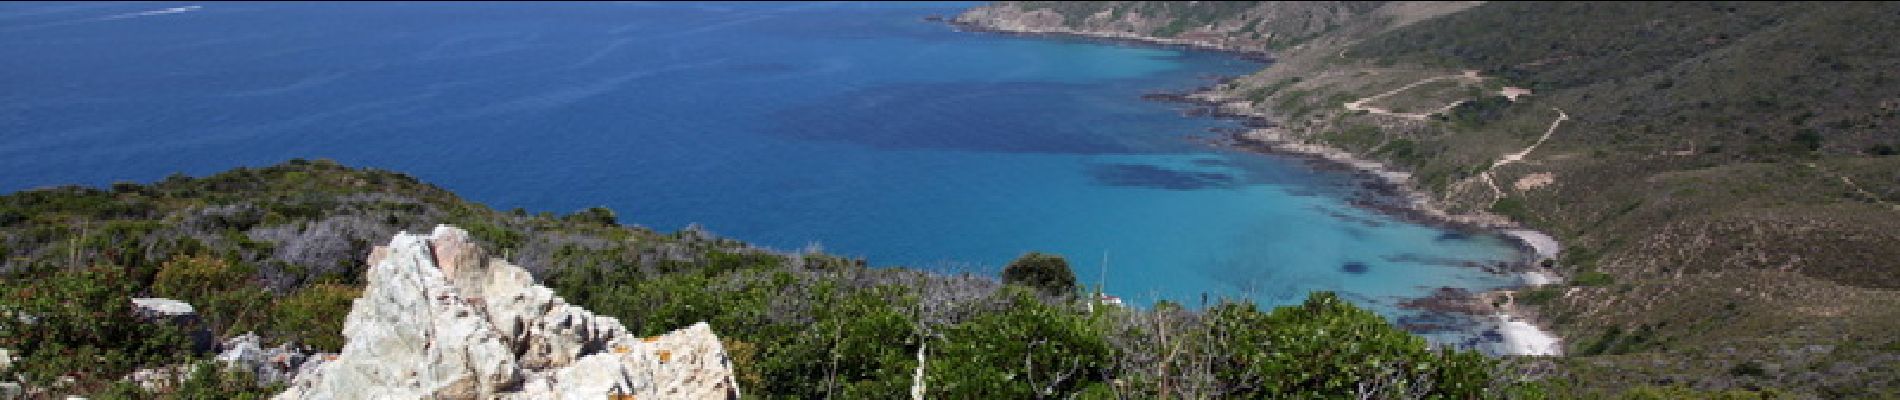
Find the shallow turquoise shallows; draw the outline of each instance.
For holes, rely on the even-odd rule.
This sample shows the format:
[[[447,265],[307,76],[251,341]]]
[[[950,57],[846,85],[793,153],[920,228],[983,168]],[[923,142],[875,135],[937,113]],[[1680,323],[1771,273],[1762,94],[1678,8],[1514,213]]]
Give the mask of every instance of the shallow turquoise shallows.
[[[331,158],[349,165],[401,170],[497,208],[566,211],[604,204],[629,221],[668,231],[696,222],[719,234],[778,249],[800,249],[817,242],[828,252],[867,257],[873,264],[993,273],[1009,260],[1032,249],[1069,256],[1082,280],[1142,305],[1168,298],[1195,307],[1203,298],[1244,297],[1271,305],[1293,303],[1312,290],[1335,290],[1393,316],[1395,301],[1446,286],[1483,290],[1517,283],[1461,264],[1515,259],[1519,252],[1491,235],[1457,235],[1360,211],[1344,203],[1356,186],[1340,173],[1312,171],[1299,162],[1214,148],[1196,141],[1227,122],[1182,116],[1183,106],[1140,100],[1147,91],[1186,89],[1262,67],[1227,55],[957,31],[923,16],[956,14],[965,4],[661,4],[657,3],[407,4],[82,3],[0,4],[0,192],[57,184],[155,180],[176,171],[197,175],[300,158]]]

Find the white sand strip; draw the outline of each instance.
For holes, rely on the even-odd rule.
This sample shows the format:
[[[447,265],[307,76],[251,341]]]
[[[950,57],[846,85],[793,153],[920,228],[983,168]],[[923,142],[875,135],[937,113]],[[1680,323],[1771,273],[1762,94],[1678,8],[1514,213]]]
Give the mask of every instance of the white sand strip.
[[[1514,229],[1504,231],[1503,233],[1524,243],[1530,246],[1540,258],[1553,259],[1557,257],[1561,250],[1561,246],[1559,242],[1552,237],[1544,233],[1538,231],[1525,229]]]
[[[1494,317],[1498,320],[1498,330],[1503,338],[1498,354],[1510,355],[1555,356],[1562,354],[1561,339],[1550,333],[1530,323],[1506,314],[1499,314]]]
[[[1525,285],[1532,286],[1541,286],[1556,283],[1556,279],[1550,274],[1540,271],[1528,271],[1521,274],[1521,278]]]

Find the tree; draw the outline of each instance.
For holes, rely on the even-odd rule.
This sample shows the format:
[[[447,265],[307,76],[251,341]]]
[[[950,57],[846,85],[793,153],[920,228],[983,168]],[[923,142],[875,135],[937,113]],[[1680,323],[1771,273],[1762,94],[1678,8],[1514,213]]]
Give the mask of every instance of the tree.
[[[1003,283],[1022,285],[1038,289],[1051,296],[1066,296],[1074,294],[1077,286],[1076,278],[1065,259],[1060,256],[1035,252],[1030,252],[1013,261],[1004,268],[1002,275]]]
[[[616,213],[609,208],[602,206],[592,207],[573,213],[566,218],[570,221],[591,223],[609,227],[618,226],[618,221]]]

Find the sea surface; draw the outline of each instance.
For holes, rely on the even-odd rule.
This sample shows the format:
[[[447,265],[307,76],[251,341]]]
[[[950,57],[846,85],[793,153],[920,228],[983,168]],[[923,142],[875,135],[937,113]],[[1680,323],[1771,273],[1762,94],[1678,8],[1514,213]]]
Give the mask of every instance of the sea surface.
[[[1447,286],[1483,290],[1520,282],[1465,265],[1518,259],[1520,251],[1492,235],[1460,235],[1355,209],[1344,201],[1357,189],[1343,173],[1316,171],[1297,161],[1237,152],[1202,143],[1227,122],[1182,115],[1185,106],[1139,100],[1141,93],[1203,86],[1214,76],[1246,74],[1263,66],[1224,54],[960,31],[922,17],[955,14],[970,4],[350,3],[219,3],[0,3],[0,193],[70,183],[150,182],[179,171],[193,176],[308,157],[405,172],[499,209],[567,212],[593,206],[610,206],[627,222],[670,231],[695,222],[718,234],[781,250],[810,248],[866,258],[873,264],[989,274],[1028,250],[1066,254],[1082,280],[1144,306],[1162,298],[1197,307],[1204,298],[1247,298],[1270,306],[1295,303],[1314,290],[1334,290],[1393,317],[1396,301]]]

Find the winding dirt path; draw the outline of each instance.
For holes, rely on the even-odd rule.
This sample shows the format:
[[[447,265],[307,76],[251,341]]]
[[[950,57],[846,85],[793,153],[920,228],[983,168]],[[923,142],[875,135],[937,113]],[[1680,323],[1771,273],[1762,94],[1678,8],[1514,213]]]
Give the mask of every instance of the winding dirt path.
[[[1504,197],[1504,193],[1494,180],[1493,172],[1499,168],[1520,161],[1552,136],[1561,123],[1569,119],[1567,113],[1560,109],[1554,107],[1552,108],[1560,114],[1551,124],[1545,133],[1534,143],[1518,152],[1505,155],[1482,173],[1481,177],[1494,193],[1493,205]]]
[[[1345,103],[1343,107],[1350,111],[1365,111],[1372,114],[1391,116],[1422,121],[1437,113],[1446,112],[1467,100],[1457,101],[1430,112],[1420,113],[1398,113],[1385,108],[1373,107],[1366,104],[1404,91],[1422,85],[1438,81],[1450,79],[1461,79],[1471,81],[1480,81],[1485,78],[1478,76],[1477,71],[1467,71],[1458,75],[1448,75],[1426,78],[1389,91]]]
[[[1866,197],[1872,201],[1889,207],[1896,211],[1900,211],[1900,204],[1895,204],[1884,201],[1878,195],[1866,190],[1853,182],[1848,176],[1839,176],[1840,180],[1845,184],[1857,192],[1861,195]]]
[[[1847,176],[1834,173],[1814,163],[1805,163],[1804,165],[1813,169],[1827,176],[1836,177],[1845,185],[1850,189],[1869,200],[1879,205],[1887,207],[1895,211],[1900,211],[1900,204],[1891,203],[1884,200],[1879,196],[1867,190],[1856,184]]]

